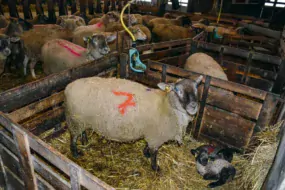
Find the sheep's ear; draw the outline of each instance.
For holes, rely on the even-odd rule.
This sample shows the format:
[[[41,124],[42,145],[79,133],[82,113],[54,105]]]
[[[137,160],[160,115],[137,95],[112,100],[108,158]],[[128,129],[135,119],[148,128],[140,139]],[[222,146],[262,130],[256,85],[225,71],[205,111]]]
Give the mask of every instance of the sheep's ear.
[[[193,156],[196,156],[197,150],[195,149],[191,149],[190,151]]]
[[[195,81],[197,85],[198,86],[201,82],[203,78],[203,76],[201,74]]]
[[[86,42],[87,43],[90,39],[90,37],[86,36],[83,37],[84,42]]]
[[[173,84],[168,84],[161,82],[163,83],[158,83],[157,85],[160,89],[164,91],[169,92],[172,90],[173,90],[174,86]]]
[[[106,40],[108,43],[113,41],[116,40],[117,36],[116,33],[114,33],[106,36]]]

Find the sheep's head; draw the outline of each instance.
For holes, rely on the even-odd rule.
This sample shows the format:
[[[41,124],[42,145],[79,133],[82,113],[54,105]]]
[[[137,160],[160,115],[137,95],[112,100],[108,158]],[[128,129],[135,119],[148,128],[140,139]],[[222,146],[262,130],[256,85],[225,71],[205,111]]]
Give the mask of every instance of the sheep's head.
[[[128,22],[128,21],[130,17],[130,24],[133,25],[137,24],[138,23],[138,19],[134,16],[136,15],[131,14],[129,15],[124,16],[124,22],[127,26]]]
[[[190,151],[193,156],[194,156],[196,161],[200,164],[204,166],[206,166],[208,164],[209,156],[207,149],[203,147],[199,147],[196,149],[191,149],[191,151]]]
[[[114,40],[114,35],[106,35],[99,33],[98,34],[94,34],[90,37],[83,37],[84,42],[87,44],[87,48],[89,53],[93,56],[93,58],[97,59],[109,53],[110,51],[110,49],[107,43]]]
[[[172,92],[178,97],[180,103],[182,108],[186,110],[186,111],[190,116],[194,116],[198,111],[199,104],[198,87],[204,77],[201,74],[200,76],[195,79],[196,80],[188,79],[184,79],[180,80],[175,83],[168,83],[170,84],[163,83],[159,83],[158,86],[161,89],[165,91]]]
[[[180,16],[175,19],[178,20],[181,22],[181,26],[186,27],[193,25],[192,24],[192,23],[191,19],[187,16]]]
[[[113,11],[111,12],[106,13],[103,17],[102,17],[105,22],[110,23],[119,21],[119,14]]]
[[[147,40],[147,35],[138,27],[130,27],[130,30],[133,34],[134,35],[136,40],[139,41],[143,41]]]

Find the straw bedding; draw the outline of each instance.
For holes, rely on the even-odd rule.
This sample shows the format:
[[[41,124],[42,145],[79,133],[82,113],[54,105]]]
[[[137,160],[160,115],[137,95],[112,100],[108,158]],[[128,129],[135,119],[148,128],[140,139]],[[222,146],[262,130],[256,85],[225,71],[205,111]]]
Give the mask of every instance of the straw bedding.
[[[48,142],[52,146],[85,169],[110,185],[118,189],[181,189],[198,190],[207,189],[206,186],[211,181],[204,181],[200,175],[196,171],[196,167],[194,158],[190,153],[190,149],[195,148],[203,144],[190,137],[191,135],[185,136],[183,145],[179,147],[176,143],[172,142],[165,144],[159,149],[158,162],[162,170],[159,174],[151,170],[150,164],[150,160],[144,157],[142,151],[145,145],[143,140],[132,143],[121,143],[109,141],[98,135],[92,131],[88,131],[89,143],[83,147],[78,141],[79,149],[83,151],[84,155],[77,160],[73,158],[69,149],[70,136],[68,130],[59,137]],[[244,155],[234,155],[233,165],[237,168],[237,174],[233,182],[228,183],[223,186],[215,189],[229,189],[233,190],[238,189],[242,189],[247,190],[251,189],[256,190],[260,188],[272,163],[277,147],[278,142],[276,136],[282,123],[279,123],[274,126],[266,128],[266,131],[258,134],[253,138],[252,142]]]

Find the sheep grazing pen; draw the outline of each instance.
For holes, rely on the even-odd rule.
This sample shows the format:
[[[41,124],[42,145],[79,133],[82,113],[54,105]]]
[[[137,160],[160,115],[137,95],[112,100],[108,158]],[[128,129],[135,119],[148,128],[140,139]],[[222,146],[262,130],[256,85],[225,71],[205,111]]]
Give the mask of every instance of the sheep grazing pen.
[[[194,123],[188,127],[183,143],[180,147],[175,142],[170,142],[162,146],[159,151],[158,160],[162,170],[159,174],[151,170],[148,159],[144,158],[142,151],[145,144],[143,140],[132,143],[118,143],[109,141],[88,130],[89,142],[86,146],[79,146],[84,155],[76,160],[72,157],[69,148],[69,133],[65,122],[64,111],[64,98],[63,91],[67,84],[77,79],[91,76],[112,77],[118,75],[122,78],[128,78],[154,88],[159,81],[173,82],[182,77],[190,77],[197,76],[197,74],[172,66],[159,63],[149,60],[147,64],[149,69],[143,74],[134,73],[127,69],[126,64],[127,56],[114,54],[103,59],[67,70],[1,93],[0,100],[1,109],[0,116],[0,144],[1,166],[0,181],[17,189],[33,189],[35,185],[45,188],[53,187],[57,189],[80,189],[80,186],[90,189],[98,188],[107,189],[205,189],[209,181],[205,181],[197,174],[194,157],[190,153],[190,148],[195,148],[205,143],[222,144],[233,148],[240,152],[234,156],[233,164],[238,171],[235,180],[222,186],[218,189],[258,189],[268,177],[267,173],[274,158],[278,142],[277,134],[282,124],[283,112],[278,107],[282,107],[284,101],[278,95],[235,83],[205,76],[199,89],[200,95],[200,106],[199,113]],[[234,92],[255,98],[251,100],[233,94],[225,97],[219,94],[223,91]],[[257,176],[262,168],[262,176]],[[115,69],[120,62],[119,70]],[[269,152],[264,149],[271,147]],[[263,164],[267,167],[260,168]],[[249,179],[248,175],[254,177]],[[283,149],[279,148],[278,153]]]

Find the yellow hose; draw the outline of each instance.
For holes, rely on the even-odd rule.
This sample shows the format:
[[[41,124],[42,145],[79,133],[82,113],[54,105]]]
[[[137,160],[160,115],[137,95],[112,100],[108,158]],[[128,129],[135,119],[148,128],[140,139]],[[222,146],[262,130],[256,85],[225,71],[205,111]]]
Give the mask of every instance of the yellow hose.
[[[223,0],[221,0],[220,8],[217,20],[217,25],[219,22],[222,10],[223,2]]]
[[[135,37],[134,36],[131,32],[126,26],[124,23],[123,19],[123,15],[125,10],[129,5],[130,7],[130,2],[126,4],[123,8],[120,15],[120,20],[123,27],[129,34],[134,42],[135,41],[136,41]]]

